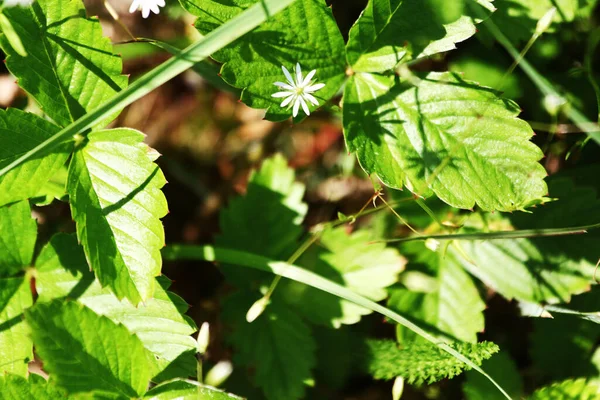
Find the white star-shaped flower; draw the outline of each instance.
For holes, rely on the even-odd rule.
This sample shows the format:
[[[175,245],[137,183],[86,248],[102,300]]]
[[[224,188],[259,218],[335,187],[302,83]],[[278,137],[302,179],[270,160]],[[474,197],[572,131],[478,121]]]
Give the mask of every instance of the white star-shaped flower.
[[[305,78],[303,76],[300,64],[298,62],[295,67],[295,79],[286,67],[282,66],[283,72],[288,82],[276,82],[273,84],[285,90],[273,94],[272,97],[279,98],[284,98],[280,107],[293,107],[293,116],[296,117],[301,106],[306,115],[310,115],[310,111],[308,105],[308,101],[318,107],[318,100],[311,94],[323,88],[326,85],[322,83],[315,84],[312,80],[317,71],[313,69]]]
[[[142,10],[142,14],[143,18],[147,18],[150,14],[150,10],[155,14],[160,14],[160,7],[165,7],[165,0],[133,0],[129,10],[130,13],[134,13],[141,8]]]
[[[33,2],[33,0],[4,0],[3,4],[1,4],[5,7],[21,6],[25,7],[26,6],[30,6]]]

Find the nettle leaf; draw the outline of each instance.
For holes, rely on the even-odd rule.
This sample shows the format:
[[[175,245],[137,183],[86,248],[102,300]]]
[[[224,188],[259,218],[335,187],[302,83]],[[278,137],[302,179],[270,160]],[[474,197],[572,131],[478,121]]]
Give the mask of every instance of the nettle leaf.
[[[159,400],[243,400],[242,398],[211,387],[201,385],[197,382],[184,380],[174,380],[176,381],[167,382],[156,386],[147,392],[143,399]]]
[[[469,259],[461,258],[463,266],[487,285],[507,298],[535,303],[548,302],[552,303],[569,302],[571,295],[587,291],[593,283],[594,268],[598,259],[597,244],[600,239],[600,233],[596,230],[585,235],[505,240],[479,241],[464,241],[459,244]],[[510,220],[498,216],[491,228],[495,230],[519,229],[540,229],[584,225],[600,221],[600,202],[594,189],[583,187],[575,187],[569,179],[552,179],[550,183],[550,195],[559,199],[537,208],[530,214],[523,213],[511,215]]]
[[[62,389],[47,381],[39,375],[34,374],[30,374],[28,380],[20,376],[10,374],[6,374],[0,377],[0,398],[15,400],[62,400],[68,397]]]
[[[597,399],[600,391],[600,384],[594,380],[587,380],[584,378],[567,380],[544,387],[535,391],[529,398],[531,400],[552,400],[556,399],[569,400],[590,400]]]
[[[74,235],[56,234],[41,252],[36,262],[36,288],[39,296],[38,301],[45,302],[64,297],[77,300],[98,314],[106,316],[114,322],[123,324],[130,332],[137,335],[143,344],[156,358],[156,365],[153,369],[154,382],[177,377],[196,376],[196,342],[191,336],[197,329],[195,323],[185,314],[189,306],[182,299],[167,290],[171,282],[165,277],[156,278],[158,283],[153,298],[136,307],[125,299],[120,300],[107,288],[103,289],[88,268],[83,249],[78,244]]]
[[[389,380],[401,376],[410,384],[434,383],[442,379],[455,377],[464,371],[470,369],[467,365],[430,343],[417,343],[404,347],[399,347],[397,343],[391,340],[367,340],[366,361],[367,371],[376,379]],[[500,350],[498,346],[490,342],[482,342],[480,343],[457,343],[450,345],[478,365]]]
[[[88,135],[85,144],[76,151],[71,162],[67,187],[73,218],[77,224],[77,232],[89,263],[102,285],[110,287],[118,298],[126,297],[135,305],[152,297],[155,286],[155,278],[160,272],[162,262],[160,250],[165,244],[163,225],[160,220],[168,212],[166,199],[160,189],[166,182],[162,172],[154,162],[158,154],[143,143],[144,135],[138,131],[123,128],[93,132]]]
[[[476,3],[470,0],[455,0],[451,2],[440,0],[370,0],[362,15],[350,30],[347,51],[348,62],[356,72],[381,72],[393,69],[398,63],[429,56],[438,53],[455,49],[455,44],[467,39],[476,33],[475,23],[481,22],[473,11]],[[490,2],[486,0],[479,2],[487,12],[495,10]]]
[[[497,354],[482,363],[482,369],[488,373],[510,395],[510,398],[517,399],[523,398],[523,381],[517,367],[516,363],[509,356],[506,352],[501,351]],[[507,399],[491,383],[491,382],[478,372],[471,370],[466,372],[466,381],[463,387],[464,394],[467,400],[502,400]]]
[[[405,261],[395,249],[387,248],[383,243],[369,243],[376,237],[367,230],[360,230],[350,235],[342,228],[328,229],[323,232],[319,242],[320,246],[304,254],[297,263],[324,277],[333,280],[374,301],[381,301],[388,296],[385,288],[397,282],[397,275],[404,269]],[[303,313],[306,318],[313,322],[338,328],[343,324],[353,324],[359,322],[362,316],[372,312],[327,293],[296,282],[285,280],[279,292],[286,301]]]
[[[445,251],[432,252],[422,243],[414,243],[412,251],[418,251],[421,258],[424,253],[432,253],[429,267],[436,272],[433,278],[436,285],[430,292],[421,292],[413,291],[402,288],[392,290],[388,303],[388,307],[416,320],[420,326],[428,327],[434,331],[439,331],[454,339],[466,342],[477,342],[477,334],[484,330],[484,320],[483,311],[486,305],[481,299],[478,290],[469,274],[465,272],[453,249],[449,248]],[[397,327],[399,338],[404,338],[403,343],[417,337],[401,325]],[[403,247],[403,254],[411,254],[406,252]]]
[[[19,85],[37,100],[42,110],[59,125],[65,126],[104,103],[116,93],[127,86],[127,78],[121,75],[122,65],[120,57],[112,53],[112,45],[109,39],[102,36],[102,29],[98,19],[87,18],[84,6],[81,0],[40,0],[27,7],[4,8],[3,12],[10,20],[29,54],[26,58],[18,54],[11,46],[5,35],[0,35],[0,46],[7,55],[6,64],[8,68],[19,80]],[[108,121],[101,121],[96,125],[103,126]]]
[[[526,122],[517,118],[520,109],[514,102],[500,98],[494,91],[476,85],[450,73],[430,73],[418,86],[406,89],[392,77],[361,73],[353,76],[346,86],[344,97],[344,132],[348,150],[356,153],[363,169],[369,174],[375,174],[386,185],[400,190],[404,185],[417,196],[428,197],[434,194],[451,206],[470,210],[476,205],[487,211],[506,211],[521,210],[533,203],[540,202],[547,193],[547,187],[543,179],[547,174],[538,161],[543,155],[540,149],[528,140],[534,134]]]
[[[312,380],[312,370],[316,363],[315,355],[316,345],[309,327],[290,309],[280,302],[272,302],[254,322],[248,323],[245,318],[246,312],[257,298],[245,293],[238,293],[229,297],[223,305],[223,318],[232,325],[233,330],[229,338],[236,352],[234,356],[234,362],[253,368],[254,382],[263,390],[267,400],[276,400],[283,399],[296,400],[304,397],[306,382]]]
[[[48,151],[42,152],[39,156],[29,159],[0,178],[0,206],[36,196],[41,188],[51,177],[55,175],[66,162],[72,148],[71,144],[61,144]],[[0,110],[0,151],[0,168],[5,167],[23,154],[32,149],[59,131],[59,127],[33,114],[14,109]]]
[[[56,383],[70,393],[89,393],[93,392],[97,395],[132,398],[139,397],[145,393],[150,377],[150,360],[140,340],[123,326],[115,323],[106,317],[98,315],[88,308],[75,302],[67,302],[59,300],[48,303],[38,303],[26,312],[26,319],[31,328],[31,333],[37,352],[44,362],[44,368],[52,376]]]
[[[7,278],[0,279],[0,376],[9,373],[26,376],[28,372],[28,362],[33,360],[33,345],[26,325],[23,320],[23,312],[32,305],[33,299],[28,280],[23,277]]]
[[[283,11],[272,17],[268,21],[227,48],[212,56],[218,61],[224,63],[221,74],[225,81],[235,87],[244,89],[241,100],[251,107],[268,109],[266,118],[275,121],[283,121],[291,116],[292,110],[280,107],[281,99],[271,97],[271,95],[282,90],[273,85],[276,81],[286,82],[281,66],[291,70],[298,62],[306,73],[312,70],[317,70],[314,80],[326,85],[314,94],[321,106],[338,92],[344,81],[346,67],[344,41],[332,14],[331,8],[326,5],[325,0],[298,0]],[[198,18],[196,26],[202,34],[206,34],[259,0],[181,0],[182,5]],[[310,111],[315,109],[315,105],[309,104]]]
[[[37,237],[37,222],[32,218],[30,206],[27,200],[20,202],[0,207],[0,276],[9,276],[19,272],[31,264]]]
[[[301,224],[309,207],[302,201],[305,187],[300,183],[295,182],[295,173],[282,155],[277,155],[264,161],[260,169],[250,176],[245,196],[233,198],[227,207],[221,211],[219,215],[221,232],[215,239],[217,246],[247,251],[277,260],[287,260],[298,246],[298,242],[304,231]],[[241,287],[251,286],[266,277],[271,278],[270,274],[262,273],[225,265],[222,270],[232,282]]]

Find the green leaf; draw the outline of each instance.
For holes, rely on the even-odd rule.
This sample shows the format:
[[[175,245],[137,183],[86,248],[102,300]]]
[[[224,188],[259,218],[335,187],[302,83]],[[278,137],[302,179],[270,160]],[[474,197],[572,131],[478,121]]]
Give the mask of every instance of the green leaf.
[[[469,274],[465,272],[455,252],[450,248],[445,251],[432,252],[422,243],[410,245],[419,252],[418,256],[422,257],[428,253],[432,253],[429,266],[435,273],[433,278],[436,285],[430,292],[418,292],[405,289],[397,289],[393,291],[387,306],[403,314],[411,317],[422,326],[429,326],[434,332],[437,330],[456,340],[475,343],[477,339],[477,334],[484,330],[484,319],[483,312],[486,304],[481,300],[478,290]],[[398,326],[398,338],[404,338],[403,343],[411,337],[415,337],[406,328]],[[403,246],[403,254],[408,254],[405,250],[407,246]]]
[[[222,391],[211,387],[201,385],[197,382],[193,381],[179,380],[174,380],[176,381],[167,382],[157,386],[148,391],[144,397],[144,399],[158,400],[242,400],[242,398]]]
[[[65,143],[46,151],[27,161],[0,178],[0,206],[36,196],[41,187],[64,165],[73,146]],[[33,114],[14,109],[0,110],[0,168],[9,164],[24,153],[34,148],[60,130],[57,126]]]
[[[11,374],[7,374],[0,377],[0,398],[15,400],[62,400],[67,398],[66,394],[62,390],[39,375],[34,374],[30,374],[28,379]]]
[[[547,174],[538,161],[542,156],[541,150],[529,141],[533,133],[526,122],[517,118],[519,108],[515,103],[499,98],[495,92],[463,80],[457,75],[446,73],[430,73],[418,86],[403,90],[403,85],[395,83],[395,78],[362,73],[354,75],[346,87],[344,97],[344,132],[348,150],[356,153],[361,166],[369,174],[375,174],[386,185],[400,190],[404,185],[417,196],[428,197],[435,193],[444,202],[457,208],[470,209],[477,205],[487,211],[506,211],[521,210],[533,203],[540,202],[547,193],[547,187],[543,179]]]
[[[370,0],[362,14],[350,31],[347,47],[348,61],[355,72],[381,72],[393,69],[398,63],[429,56],[438,53],[455,49],[455,44],[467,39],[476,33],[475,24],[481,21],[474,17],[471,8],[476,5],[470,0],[455,0],[451,2],[439,0]],[[483,1],[489,10],[493,10],[493,6],[487,1]]]
[[[19,80],[19,85],[36,99],[43,111],[59,125],[66,126],[102,104],[127,85],[127,78],[121,75],[122,69],[121,59],[112,53],[112,46],[108,38],[102,37],[102,29],[98,19],[87,18],[83,3],[79,0],[66,0],[58,2],[54,0],[38,0],[28,7],[18,7],[6,8],[2,11],[11,21],[16,32],[30,56],[24,57],[13,49],[5,35],[0,35],[0,45],[7,55],[6,64],[8,68]],[[95,122],[98,127],[117,115],[114,114],[104,120]]]
[[[493,357],[483,362],[482,367],[500,384],[505,388],[511,397],[515,399],[519,399],[523,397],[523,381],[515,363],[506,352],[501,351]],[[500,395],[495,389],[491,383],[482,376],[474,371],[466,371],[466,381],[463,387],[464,394],[467,400],[503,400],[504,396]]]
[[[343,227],[335,229],[328,229],[323,232],[320,241],[320,246],[306,253],[299,259],[298,264],[320,275],[337,282],[374,301],[381,301],[388,296],[385,288],[397,282],[397,276],[404,268],[405,260],[394,250],[380,243],[370,243],[375,237],[367,230],[361,230],[349,235]],[[373,312],[367,309],[360,307],[324,292],[296,282],[286,280],[278,292],[289,303],[301,311],[311,322],[339,328],[343,324],[353,324],[359,322],[362,316]]]
[[[31,264],[37,236],[37,222],[32,218],[30,206],[26,200],[21,202],[1,207],[0,208],[0,276],[9,276],[19,272]]]
[[[366,364],[369,372],[376,379],[390,380],[401,375],[409,383],[419,385],[426,382],[431,383],[447,378],[452,378],[471,368],[429,343],[417,343],[404,347],[399,347],[396,342],[389,340],[368,340],[367,345]],[[479,365],[499,350],[498,346],[490,342],[472,343],[457,343],[450,345],[475,363]]]
[[[344,42],[330,9],[323,0],[297,0],[285,10],[230,46],[212,56],[218,61],[224,63],[221,74],[225,81],[235,87],[244,89],[241,99],[251,107],[268,109],[266,118],[275,121],[285,120],[291,116],[291,110],[280,107],[281,99],[270,97],[274,93],[281,91],[273,83],[286,80],[282,70],[282,65],[290,71],[299,62],[305,74],[312,70],[317,70],[314,80],[327,85],[322,89],[314,93],[321,106],[336,94],[344,81],[346,68]],[[195,26],[205,35],[259,0],[181,0],[182,5],[198,18]],[[316,108],[312,105],[308,105],[311,111]]]
[[[254,322],[248,323],[245,318],[245,314],[256,299],[244,293],[229,296],[223,307],[223,313],[224,319],[234,326],[234,330],[229,338],[235,350],[234,362],[251,368],[254,372],[254,380],[257,385],[262,388],[268,400],[278,400],[283,399],[296,400],[304,397],[305,389],[305,382],[312,379],[311,369],[316,365],[315,352],[316,346],[309,327],[291,310],[279,302],[272,302]]]
[[[5,36],[7,41],[17,54],[23,57],[27,57],[28,53],[24,47],[22,42],[15,30],[10,21],[0,10],[0,32]]]
[[[179,297],[167,291],[171,281],[164,277],[157,278],[158,283],[153,298],[136,307],[126,300],[120,300],[107,288],[103,289],[89,269],[82,249],[73,235],[59,234],[53,237],[50,242],[41,252],[36,262],[36,288],[39,296],[38,301],[47,302],[63,297],[77,300],[98,314],[106,316],[114,322],[123,324],[130,332],[137,335],[143,344],[156,358],[156,365],[153,371],[153,380],[160,381],[175,377],[187,377],[196,375],[196,341],[190,336],[197,330],[194,322],[185,315],[189,305]]]
[[[264,161],[260,169],[250,175],[246,196],[233,198],[227,207],[221,211],[219,216],[221,232],[214,241],[222,247],[244,250],[276,259],[284,260],[289,258],[294,251],[303,232],[301,224],[308,208],[302,200],[304,193],[304,185],[295,182],[295,173],[282,155],[277,155]],[[241,270],[237,267],[229,267],[225,265],[222,270],[235,285],[242,287],[250,286],[270,275]]]
[[[106,317],[98,315],[88,308],[75,302],[67,302],[59,300],[48,303],[38,303],[26,312],[26,318],[31,328],[31,334],[37,351],[44,363],[44,369],[51,374],[57,385],[61,386],[71,394],[92,392],[124,398],[139,397],[145,393],[150,377],[150,367],[149,358],[140,340],[123,326],[115,323]]]
[[[535,391],[529,398],[531,400],[589,400],[597,399],[600,388],[600,384],[596,381],[592,380],[588,381],[584,378],[567,380],[544,387]]]
[[[26,325],[23,321],[23,311],[32,305],[33,299],[29,284],[29,280],[22,277],[16,278],[8,278],[0,279],[0,376],[7,373],[16,374],[22,376],[26,376],[28,372],[28,362],[33,360],[33,355],[32,342]]]
[[[92,132],[87,138],[86,144],[77,150],[71,162],[67,190],[69,194],[72,214],[77,226],[77,232],[89,262],[101,284],[110,287],[119,299],[126,297],[135,305],[152,297],[155,286],[155,276],[159,275],[162,263],[160,252],[165,243],[163,226],[160,220],[168,212],[166,199],[160,189],[166,182],[161,171],[154,161],[159,155],[143,143],[144,135],[137,130],[119,129]]]
[[[50,179],[50,180],[45,183],[31,200],[37,206],[45,206],[50,204],[55,200],[68,201],[68,197],[66,192],[66,188],[68,177],[68,169],[66,165],[63,165]]]
[[[547,302],[551,303],[569,302],[571,295],[581,293],[588,290],[593,282],[594,268],[598,259],[597,244],[600,237],[600,231],[595,230],[585,235],[504,240],[478,241],[464,241],[459,244],[469,259],[462,258],[463,266],[487,285],[509,299],[515,298],[519,300],[534,303]],[[600,221],[600,202],[594,189],[583,187],[575,187],[569,179],[552,179],[550,183],[550,195],[561,199],[536,208],[533,213],[511,214],[510,221],[504,218],[488,216],[492,223],[491,230],[500,230],[495,227],[501,226],[503,231],[508,227],[534,229],[557,228],[565,225],[574,226],[592,221]]]

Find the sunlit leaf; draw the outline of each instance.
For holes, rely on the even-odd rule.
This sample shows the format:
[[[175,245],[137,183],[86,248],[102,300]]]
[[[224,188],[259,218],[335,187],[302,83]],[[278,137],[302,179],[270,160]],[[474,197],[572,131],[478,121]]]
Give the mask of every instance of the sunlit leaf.
[[[210,387],[200,385],[199,382],[179,380],[168,382],[156,386],[147,392],[143,398],[151,400],[242,400],[242,398]]]
[[[280,107],[281,99],[270,97],[276,92],[282,91],[273,84],[287,81],[281,66],[285,66],[289,71],[299,62],[305,75],[313,69],[317,71],[314,79],[327,86],[313,94],[321,105],[337,93],[344,81],[346,68],[344,42],[330,9],[323,0],[297,0],[288,8],[270,19],[255,30],[213,56],[218,61],[224,63],[221,73],[224,80],[233,86],[244,89],[241,100],[252,107],[268,109],[267,118],[276,121],[284,120],[292,116],[293,111]],[[259,0],[180,0],[183,6],[198,18],[195,26],[205,35]],[[314,110],[316,106],[309,104],[310,110]]]
[[[405,186],[419,196],[428,197],[434,194],[448,204],[458,208],[471,209],[476,205],[485,210],[511,211],[524,209],[533,203],[540,202],[547,193],[547,187],[543,179],[547,174],[538,161],[542,156],[542,151],[529,140],[534,133],[526,122],[517,118],[520,109],[515,103],[501,98],[493,91],[463,80],[458,75],[431,73],[415,87],[407,88],[392,77],[361,73],[355,75],[347,85],[344,96],[344,134],[349,151],[356,152],[361,165],[368,174],[374,174],[387,186],[400,189]]]
[[[112,53],[112,46],[108,38],[102,37],[102,29],[98,19],[87,18],[83,3],[79,0],[37,0],[31,6],[6,8],[2,11],[9,18],[30,56],[24,57],[14,50],[4,35],[0,36],[0,45],[7,55],[6,66],[19,80],[19,85],[36,99],[45,113],[61,126],[65,126],[99,106],[127,85],[127,78],[121,75],[122,69],[121,58]],[[97,125],[103,126],[103,121],[97,121]]]
[[[45,184],[65,163],[72,148],[70,144],[62,144],[27,161],[0,178],[0,206],[6,204],[30,198],[38,195],[41,186]],[[59,127],[33,114],[14,109],[7,110],[0,110],[0,148],[0,168],[4,167],[26,152],[32,149],[59,131]]]
[[[387,248],[383,244],[369,243],[375,237],[367,230],[361,230],[350,235],[346,233],[344,228],[327,229],[320,238],[319,243],[296,262],[318,274],[335,281],[374,301],[381,301],[388,296],[385,288],[396,282],[398,273],[403,270],[405,261],[395,249]],[[362,316],[372,312],[319,290],[291,281],[286,281],[280,292],[288,303],[299,309],[309,321],[338,328],[343,324],[353,324],[359,322]]]
[[[120,300],[107,288],[103,289],[89,269],[83,251],[73,235],[59,234],[52,238],[49,244],[43,249],[36,262],[36,288],[39,295],[38,301],[47,302],[64,297],[76,299],[99,315],[104,315],[116,323],[121,323],[132,333],[136,334],[144,346],[156,356],[156,366],[153,370],[154,380],[163,380],[175,377],[186,377],[196,375],[196,342],[191,336],[196,330],[195,324],[189,317],[185,316],[188,306],[183,299],[167,291],[170,281],[164,277],[157,278],[158,283],[153,298],[135,308],[127,299]]]
[[[162,263],[160,252],[165,243],[163,226],[160,219],[168,213],[166,199],[160,189],[166,182],[161,170],[154,162],[158,155],[143,143],[144,135],[128,128],[91,132],[84,144],[78,148],[71,162],[67,187],[73,218],[77,224],[77,232],[89,262],[101,284],[109,287],[120,298],[126,297],[135,305],[152,297],[155,287],[155,277],[159,275]]]
[[[23,277],[17,278],[4,278],[0,279],[0,376],[7,373],[16,374],[22,376],[26,376],[28,372],[28,362],[33,360],[33,354],[32,343],[24,318],[23,312],[33,304],[33,297],[29,285],[29,281]]]
[[[33,256],[37,235],[37,226],[36,221],[32,218],[29,204],[26,200],[21,202],[0,207],[0,276],[10,276],[22,270],[31,264]]]
[[[26,312],[26,319],[31,328],[31,333],[37,352],[44,361],[44,369],[51,374],[57,385],[65,389],[70,393],[88,393],[93,392],[119,398],[139,397],[145,393],[151,373],[148,355],[140,340],[123,326],[115,323],[106,317],[98,315],[88,308],[75,302],[67,302],[59,300],[48,303],[38,303]]]
[[[52,383],[47,381],[39,375],[31,374],[26,378],[10,374],[7,374],[0,377],[0,398],[15,400],[62,400],[66,398],[66,393]]]
[[[473,16],[472,7],[477,7],[472,0],[455,0],[451,1],[435,0],[371,0],[362,14],[351,30],[347,48],[348,60],[354,71],[367,72],[381,72],[392,69],[399,63],[428,56],[457,48],[456,43],[463,41],[474,35],[476,31],[475,24],[480,20]],[[484,0],[488,11],[493,10],[492,4]]]
[[[412,247],[412,255],[408,252],[406,246],[402,248],[404,254],[410,255],[408,267],[411,268],[411,261],[416,261],[413,256],[416,252],[422,261],[425,254],[430,254],[428,267],[434,272],[433,278],[436,285],[428,292],[422,292],[402,288],[393,290],[387,306],[403,314],[410,317],[422,326],[429,327],[436,334],[436,330],[456,340],[468,342],[476,342],[478,333],[482,332],[484,328],[484,319],[483,312],[485,305],[480,296],[478,290],[469,274],[463,269],[455,251],[450,248],[434,252],[427,248],[421,243],[415,243]],[[404,338],[403,342],[416,336],[403,327],[398,327],[399,339]]]

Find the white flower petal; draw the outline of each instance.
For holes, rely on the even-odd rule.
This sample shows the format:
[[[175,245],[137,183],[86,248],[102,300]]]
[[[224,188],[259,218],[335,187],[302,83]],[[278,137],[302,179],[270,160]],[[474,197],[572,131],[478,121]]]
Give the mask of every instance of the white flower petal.
[[[308,117],[310,115],[310,111],[306,102],[304,98],[302,97],[300,97],[300,102],[303,110]]]
[[[142,1],[143,0],[133,0],[133,1],[129,9],[129,12],[132,13],[136,12],[139,8]]]
[[[293,107],[293,117],[297,117],[300,105],[300,99],[302,99],[298,96],[295,101]]]
[[[148,17],[150,13],[150,9],[148,7],[144,6],[143,5],[142,12],[142,16],[143,18],[147,18]]]
[[[316,70],[312,70],[306,77],[303,81],[302,84],[302,86],[306,86],[309,84],[316,73],[317,72]]]
[[[282,69],[285,76],[289,83],[293,86],[295,86],[295,83],[293,78],[292,77],[292,76],[288,70],[285,66],[282,66]]]
[[[321,89],[326,86],[325,85],[324,83],[319,83],[305,88],[304,91],[304,92],[308,93],[312,93]]]
[[[281,98],[291,96],[295,95],[293,94],[295,93],[287,92],[279,92],[272,94],[272,97],[277,98]]]
[[[294,100],[296,96],[295,95],[291,95],[282,102],[280,106],[281,107],[283,108],[287,106]]]
[[[282,88],[294,91],[296,89],[292,86],[288,84],[281,82],[275,82],[274,85],[275,85]]]
[[[304,93],[303,96],[305,99],[309,101],[316,106],[319,106],[318,100],[315,97],[308,93]]]
[[[301,67],[299,63],[297,63],[296,66],[296,86],[301,86],[303,81],[303,77]]]

